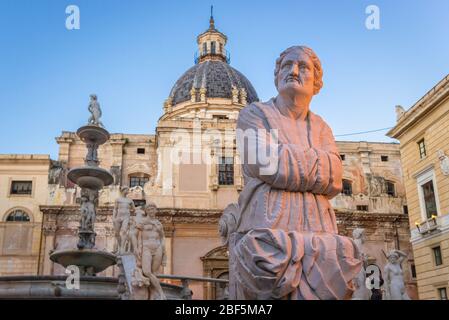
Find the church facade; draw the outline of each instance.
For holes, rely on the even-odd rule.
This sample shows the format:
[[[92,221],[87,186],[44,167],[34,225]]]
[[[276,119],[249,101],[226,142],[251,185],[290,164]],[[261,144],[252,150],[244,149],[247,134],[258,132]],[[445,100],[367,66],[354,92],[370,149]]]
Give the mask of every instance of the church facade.
[[[194,66],[187,70],[175,83],[163,105],[163,110],[154,135],[141,135],[121,133],[111,134],[110,140],[99,148],[100,166],[110,171],[114,177],[114,183],[100,191],[96,225],[96,248],[112,251],[115,242],[112,221],[112,210],[121,186],[130,186],[129,195],[138,206],[152,200],[158,207],[158,218],[163,222],[166,237],[167,263],[161,273],[183,276],[227,279],[228,275],[228,262],[227,249],[222,245],[218,230],[218,221],[225,207],[236,201],[243,185],[239,154],[236,148],[236,123],[240,110],[247,104],[258,100],[257,92],[246,77],[230,65],[229,55],[226,49],[227,37],[215,28],[214,21],[211,17],[209,28],[197,37],[198,50]],[[413,256],[410,245],[410,234],[398,143],[337,142],[344,168],[342,193],[332,200],[336,213],[340,233],[351,237],[355,228],[366,228],[369,262],[375,264],[382,270],[387,261],[384,253],[392,249],[400,249],[408,254],[408,260],[403,265],[407,289],[411,298],[417,298]],[[58,160],[47,162],[48,182],[45,186],[46,197],[37,199],[39,205],[33,214],[42,223],[37,236],[30,239],[33,247],[38,248],[34,257],[37,271],[20,271],[5,267],[11,257],[0,252],[0,275],[23,274],[29,272],[36,274],[64,274],[64,269],[50,261],[49,254],[54,250],[76,247],[80,190],[66,178],[67,171],[84,163],[85,145],[73,132],[63,132],[56,140],[59,146]],[[189,284],[195,299],[217,299],[223,297],[224,288],[207,281],[192,280]],[[8,218],[13,209],[6,202],[5,192],[0,193],[0,241],[8,237]],[[117,276],[118,269],[112,268],[103,272],[109,276]],[[26,225],[27,221],[16,221],[17,224]]]

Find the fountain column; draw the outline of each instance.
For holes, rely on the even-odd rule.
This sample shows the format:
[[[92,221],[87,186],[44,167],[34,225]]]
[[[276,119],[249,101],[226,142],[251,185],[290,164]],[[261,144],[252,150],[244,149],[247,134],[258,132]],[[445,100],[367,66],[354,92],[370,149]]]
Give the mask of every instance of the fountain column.
[[[116,263],[116,258],[113,254],[95,249],[95,240],[96,234],[94,228],[95,224],[99,190],[113,183],[113,177],[109,171],[99,167],[100,162],[98,159],[98,148],[109,140],[110,136],[109,133],[103,126],[99,119],[101,116],[101,110],[96,95],[91,95],[91,99],[88,110],[92,113],[87,125],[80,127],[77,131],[77,135],[82,141],[86,143],[87,153],[84,166],[74,168],[69,171],[67,176],[70,181],[81,187],[80,224],[78,231],[79,240],[77,246],[78,250],[65,250],[53,252],[50,257],[51,260],[66,267],[70,265],[75,265],[79,267],[82,275],[93,275]]]

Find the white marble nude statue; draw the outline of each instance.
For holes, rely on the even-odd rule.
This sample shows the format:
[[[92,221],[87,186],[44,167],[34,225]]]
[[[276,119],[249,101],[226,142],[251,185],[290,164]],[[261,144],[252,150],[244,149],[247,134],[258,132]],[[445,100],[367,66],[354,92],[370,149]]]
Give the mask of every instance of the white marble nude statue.
[[[385,300],[411,300],[407,293],[406,290],[401,264],[404,260],[407,257],[405,253],[399,250],[391,250],[387,256],[388,262],[384,268],[385,294]]]
[[[134,213],[135,209],[134,203],[131,199],[127,198],[128,191],[128,187],[121,187],[120,191],[121,195],[115,202],[113,213],[113,223],[115,234],[116,241],[114,253],[115,252],[118,254],[124,254],[127,250],[127,243],[130,217],[131,213]]]

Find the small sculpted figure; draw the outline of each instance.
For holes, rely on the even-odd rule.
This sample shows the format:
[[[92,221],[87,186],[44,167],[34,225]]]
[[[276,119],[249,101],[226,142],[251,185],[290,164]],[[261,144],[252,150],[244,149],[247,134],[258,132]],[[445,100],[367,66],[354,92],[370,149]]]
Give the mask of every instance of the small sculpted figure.
[[[438,150],[437,154],[438,158],[440,161],[440,167],[442,171],[445,176],[449,175],[449,157],[445,154],[443,150]]]
[[[130,216],[135,210],[134,202],[131,199],[127,198],[128,191],[128,187],[121,187],[120,191],[121,195],[115,202],[113,213],[113,222],[115,233],[116,242],[114,251],[119,254],[123,254],[127,251],[126,249],[128,236]]]
[[[95,94],[91,94],[90,97],[90,102],[88,107],[89,113],[90,111],[91,115],[88,121],[89,124],[95,125],[103,127],[103,125],[101,121],[100,120],[101,115],[102,117],[102,112],[100,106],[100,105],[97,100],[97,96]]]
[[[92,197],[89,200],[88,196],[84,195],[81,198],[81,204],[80,208],[81,216],[80,228],[83,230],[93,230],[93,227],[96,215],[95,208]]]
[[[363,264],[361,270],[353,280],[354,288],[355,290],[352,296],[352,300],[370,300],[370,289],[367,288],[366,283],[367,278],[366,275],[366,271],[365,267],[367,264],[368,257],[364,250],[364,244],[366,237],[364,228],[357,228],[353,230],[353,238],[356,245],[359,250],[360,254]]]
[[[388,262],[384,267],[385,287],[385,300],[410,300],[405,287],[403,273],[402,269],[401,264],[404,260],[407,257],[405,253],[399,250],[391,250],[387,256]]]

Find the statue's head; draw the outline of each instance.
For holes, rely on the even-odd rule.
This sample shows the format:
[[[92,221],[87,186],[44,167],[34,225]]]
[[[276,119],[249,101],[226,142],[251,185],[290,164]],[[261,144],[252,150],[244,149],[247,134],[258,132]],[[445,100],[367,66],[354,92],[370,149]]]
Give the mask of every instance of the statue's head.
[[[95,94],[91,94],[90,97],[90,99],[96,101],[97,99],[97,95]]]
[[[323,73],[320,60],[313,50],[305,46],[292,46],[281,53],[279,57],[276,61],[276,65],[274,73],[275,79],[275,84],[278,91],[281,95],[302,95],[310,98],[319,92],[323,85],[322,78]]]
[[[85,203],[89,201],[87,200],[89,200],[87,196],[83,195],[80,199],[81,203]]]
[[[123,196],[126,196],[128,194],[129,190],[130,189],[126,186],[124,186],[120,188],[120,191]]]
[[[365,240],[365,229],[361,228],[356,228],[355,230],[354,228],[352,235],[353,235],[353,239],[356,239]]]
[[[393,264],[396,264],[399,259],[399,255],[396,251],[392,251],[392,253],[391,251],[387,257],[389,262]]]
[[[152,218],[156,218],[157,208],[156,204],[155,203],[150,201],[150,202],[147,203],[145,207],[145,212],[148,217]]]
[[[144,206],[140,206],[136,208],[135,211],[136,216],[143,216],[145,215]]]

